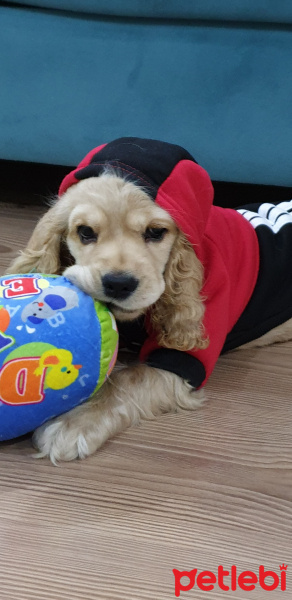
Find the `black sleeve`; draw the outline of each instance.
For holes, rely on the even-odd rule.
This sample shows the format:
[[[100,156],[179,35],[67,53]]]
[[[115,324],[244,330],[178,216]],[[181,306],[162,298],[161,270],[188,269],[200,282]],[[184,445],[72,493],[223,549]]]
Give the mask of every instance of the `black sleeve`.
[[[199,360],[193,356],[185,352],[173,349],[160,348],[155,350],[147,357],[146,362],[149,366],[172,372],[188,382],[192,387],[197,388],[202,384],[206,376],[205,368]]]

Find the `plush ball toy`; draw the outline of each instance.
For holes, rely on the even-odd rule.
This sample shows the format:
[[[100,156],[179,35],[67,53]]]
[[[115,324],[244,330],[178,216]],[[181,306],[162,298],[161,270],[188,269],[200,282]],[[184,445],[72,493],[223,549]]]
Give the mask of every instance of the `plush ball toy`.
[[[64,277],[38,274],[31,275],[18,275],[0,277],[0,441],[11,439],[31,431],[49,419],[65,412],[85,401],[99,389],[109,375],[116,361],[118,346],[118,333],[114,318],[106,306],[85,294]]]

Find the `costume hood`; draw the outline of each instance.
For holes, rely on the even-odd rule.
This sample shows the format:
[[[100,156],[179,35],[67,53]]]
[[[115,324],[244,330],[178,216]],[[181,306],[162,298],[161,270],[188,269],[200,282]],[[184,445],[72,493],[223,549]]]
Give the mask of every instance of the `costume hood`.
[[[109,167],[128,180],[144,188],[153,200],[170,214],[178,226],[185,234],[194,246],[199,246],[204,233],[213,199],[213,187],[209,176],[205,170],[199,166],[193,157],[180,146],[155,140],[130,137],[124,137],[98,147],[89,152],[77,167],[64,178],[59,189],[59,196],[63,195],[69,187],[84,179],[99,176]]]

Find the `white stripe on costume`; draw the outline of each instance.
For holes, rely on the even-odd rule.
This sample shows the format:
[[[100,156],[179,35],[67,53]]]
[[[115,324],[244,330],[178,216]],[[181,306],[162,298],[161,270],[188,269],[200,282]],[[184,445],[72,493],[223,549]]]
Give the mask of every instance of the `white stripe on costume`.
[[[244,209],[240,209],[237,211],[247,219],[254,228],[264,225],[276,233],[284,226],[289,223],[292,223],[292,200],[286,201],[276,205],[265,203],[259,206],[258,212],[254,212]]]

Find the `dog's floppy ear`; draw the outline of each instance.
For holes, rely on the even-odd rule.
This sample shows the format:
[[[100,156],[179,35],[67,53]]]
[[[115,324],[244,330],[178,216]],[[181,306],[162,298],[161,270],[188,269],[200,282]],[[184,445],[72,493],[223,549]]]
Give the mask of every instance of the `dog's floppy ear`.
[[[9,268],[9,273],[23,273],[38,272],[52,274],[59,274],[61,271],[63,241],[66,235],[68,219],[68,207],[66,202],[57,200],[53,206],[48,211],[39,221],[36,226],[25,250],[21,252],[20,256],[15,259]]]
[[[151,320],[156,333],[158,343],[163,347],[186,351],[195,348],[201,349],[208,347],[208,341],[204,336],[203,324],[204,306],[200,293],[203,285],[203,268],[192,247],[183,234],[180,231],[171,252],[165,271],[165,291],[153,307],[151,311]]]

